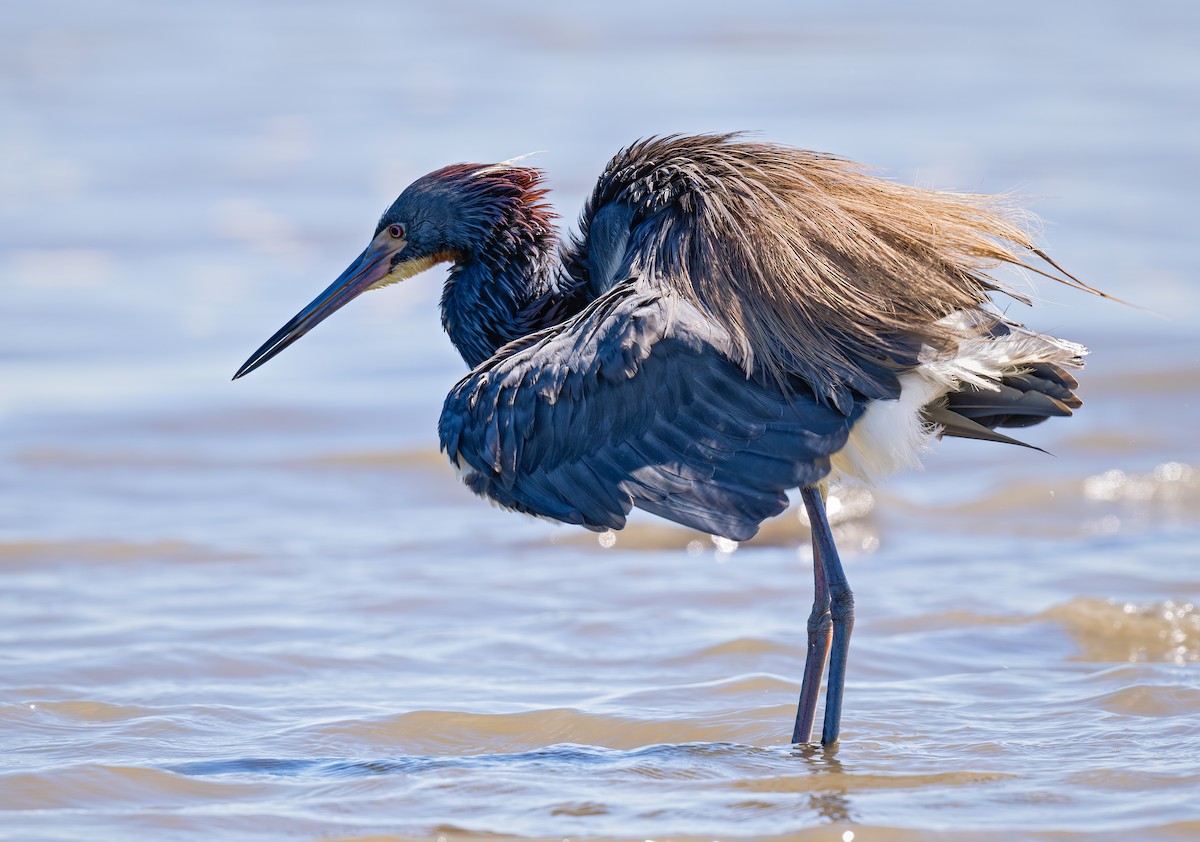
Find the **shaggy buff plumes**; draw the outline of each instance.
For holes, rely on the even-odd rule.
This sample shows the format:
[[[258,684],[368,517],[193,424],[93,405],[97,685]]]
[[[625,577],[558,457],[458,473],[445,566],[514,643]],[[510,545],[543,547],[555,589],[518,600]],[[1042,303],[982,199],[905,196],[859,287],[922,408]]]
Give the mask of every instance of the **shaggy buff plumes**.
[[[696,303],[735,336],[740,365],[785,381],[788,374],[800,374],[821,396],[838,404],[843,383],[870,397],[895,397],[895,371],[910,368],[923,347],[949,349],[962,338],[949,314],[986,308],[990,291],[1005,290],[986,272],[1004,263],[1024,267],[1072,286],[1095,291],[1065,273],[1034,247],[1021,213],[1005,198],[944,192],[902,185],[873,175],[857,164],[837,157],[771,144],[711,136],[651,138],[623,150],[611,160],[584,212],[575,249],[583,249],[594,210],[616,200],[634,208],[634,248],[643,261],[630,270],[649,275]],[[1047,261],[1045,271],[1029,264],[1030,259]]]

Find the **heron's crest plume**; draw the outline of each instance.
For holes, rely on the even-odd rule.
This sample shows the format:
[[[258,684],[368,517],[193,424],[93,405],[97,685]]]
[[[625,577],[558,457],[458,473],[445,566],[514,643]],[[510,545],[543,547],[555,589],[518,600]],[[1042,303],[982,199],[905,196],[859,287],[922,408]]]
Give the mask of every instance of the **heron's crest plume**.
[[[543,173],[538,169],[504,162],[499,164],[461,163],[445,166],[413,182],[382,215],[376,231],[396,221],[411,224],[414,234],[447,249],[483,258],[504,259],[512,256],[506,244],[528,239],[539,241],[557,236],[556,216],[544,199],[548,191],[543,182]]]
[[[515,166],[520,162],[542,153],[546,150],[536,150],[531,152],[525,153],[495,164],[484,166],[474,172],[475,177],[505,172],[509,170],[522,168]],[[539,176],[542,171],[538,170]]]

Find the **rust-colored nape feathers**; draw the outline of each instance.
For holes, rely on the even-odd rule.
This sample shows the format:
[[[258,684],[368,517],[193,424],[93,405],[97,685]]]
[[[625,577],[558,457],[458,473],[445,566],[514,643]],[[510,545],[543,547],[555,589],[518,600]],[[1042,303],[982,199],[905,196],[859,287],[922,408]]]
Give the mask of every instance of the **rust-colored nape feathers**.
[[[957,339],[944,317],[955,311],[986,308],[989,292],[998,290],[1026,301],[986,273],[1002,263],[1022,267],[1089,292],[1102,294],[1067,274],[1035,248],[1026,226],[1029,218],[1004,197],[943,192],[899,184],[873,175],[859,164],[832,156],[765,143],[740,141],[733,135],[651,138],[620,152],[610,163],[588,207],[594,208],[614,199],[632,205],[636,222],[647,222],[647,241],[638,244],[640,267],[704,309],[734,335],[744,367],[781,379],[798,372],[837,403],[840,383],[848,383],[871,397],[888,397],[895,380],[886,370],[911,365],[922,344],[945,348]],[[1049,271],[1028,264],[1029,255],[1046,261]]]

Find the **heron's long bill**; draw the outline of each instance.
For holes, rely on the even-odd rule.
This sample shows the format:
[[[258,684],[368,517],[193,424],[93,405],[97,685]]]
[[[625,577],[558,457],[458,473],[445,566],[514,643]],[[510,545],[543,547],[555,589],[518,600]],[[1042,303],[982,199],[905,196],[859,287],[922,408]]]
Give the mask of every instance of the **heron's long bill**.
[[[426,266],[408,266],[404,261],[393,266],[393,258],[402,251],[406,244],[406,240],[393,238],[386,227],[353,263],[322,293],[288,322],[249,357],[234,376],[235,380],[261,366],[304,335],[315,326],[365,290],[397,281],[410,276]],[[407,263],[416,264],[425,261],[415,260]]]

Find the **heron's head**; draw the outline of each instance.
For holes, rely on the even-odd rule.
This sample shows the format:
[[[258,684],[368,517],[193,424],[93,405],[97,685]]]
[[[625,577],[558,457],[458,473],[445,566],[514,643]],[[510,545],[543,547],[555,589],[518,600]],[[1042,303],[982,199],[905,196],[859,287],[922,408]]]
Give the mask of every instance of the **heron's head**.
[[[243,365],[234,376],[235,380],[262,365],[362,292],[396,283],[443,262],[465,263],[495,248],[498,234],[520,209],[541,211],[537,201],[542,195],[539,170],[507,164],[455,164],[421,177],[402,192],[380,218],[370,244],[331,285],[269,339]]]

